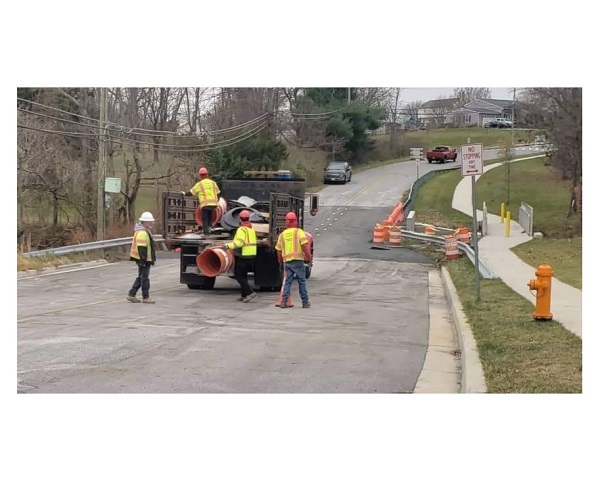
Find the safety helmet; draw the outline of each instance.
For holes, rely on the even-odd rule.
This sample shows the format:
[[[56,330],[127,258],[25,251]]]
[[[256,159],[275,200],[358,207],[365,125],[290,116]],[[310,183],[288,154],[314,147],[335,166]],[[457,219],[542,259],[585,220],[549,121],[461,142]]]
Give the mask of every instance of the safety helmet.
[[[288,212],[286,215],[285,221],[286,227],[296,227],[297,225],[297,217],[295,213],[293,212]]]
[[[240,220],[249,220],[250,218],[250,212],[247,210],[242,210],[239,215]]]
[[[139,219],[140,222],[154,222],[155,220],[151,212],[150,212],[147,211],[142,213]]]
[[[206,176],[208,175],[208,171],[205,167],[201,167],[198,172],[200,176]]]

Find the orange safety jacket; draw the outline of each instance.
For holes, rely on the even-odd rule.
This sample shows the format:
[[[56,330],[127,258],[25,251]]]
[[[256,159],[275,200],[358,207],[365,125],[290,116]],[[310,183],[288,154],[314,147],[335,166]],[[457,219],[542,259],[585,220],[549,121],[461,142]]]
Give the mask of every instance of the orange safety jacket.
[[[190,189],[190,193],[198,196],[199,204],[201,208],[212,206],[217,206],[218,202],[218,198],[220,191],[217,185],[213,180],[206,178],[198,182]]]
[[[292,227],[284,230],[279,236],[275,249],[281,251],[283,262],[286,262],[296,260],[304,260],[304,252],[302,246],[308,243],[308,240],[303,230],[299,228]]]
[[[154,241],[150,233],[144,228],[140,226],[136,226],[133,237],[130,253],[130,260],[140,261],[141,260],[153,265],[156,260],[156,255],[154,247]]]

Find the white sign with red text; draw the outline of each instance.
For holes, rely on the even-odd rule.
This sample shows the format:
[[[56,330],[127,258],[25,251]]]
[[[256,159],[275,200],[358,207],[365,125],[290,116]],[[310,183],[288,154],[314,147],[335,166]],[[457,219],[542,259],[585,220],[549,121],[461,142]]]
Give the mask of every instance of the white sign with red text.
[[[461,156],[461,168],[462,176],[483,175],[483,144],[468,144],[466,145],[462,145],[460,150]]]

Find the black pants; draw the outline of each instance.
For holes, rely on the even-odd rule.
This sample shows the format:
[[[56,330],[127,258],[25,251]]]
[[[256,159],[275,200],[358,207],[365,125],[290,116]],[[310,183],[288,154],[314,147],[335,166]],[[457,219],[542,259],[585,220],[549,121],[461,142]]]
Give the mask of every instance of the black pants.
[[[129,296],[135,296],[140,288],[141,286],[142,294],[142,298],[149,298],[150,283],[149,276],[151,265],[146,263],[143,267],[138,264],[138,275],[135,280],[129,292]]]
[[[242,297],[245,297],[255,291],[250,287],[248,280],[248,273],[253,270],[254,264],[254,257],[245,257],[235,256],[234,272],[234,276],[237,282],[240,284]]]
[[[202,208],[202,213],[203,233],[205,234],[209,234],[210,232],[210,228],[212,227],[212,223],[213,211],[215,210],[216,206],[208,206],[210,207],[206,207]]]

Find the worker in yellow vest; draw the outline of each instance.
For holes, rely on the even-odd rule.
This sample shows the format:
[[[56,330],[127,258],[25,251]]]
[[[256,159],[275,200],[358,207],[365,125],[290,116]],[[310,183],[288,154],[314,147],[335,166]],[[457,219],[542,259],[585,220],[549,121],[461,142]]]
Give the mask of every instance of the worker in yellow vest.
[[[236,231],[233,241],[224,245],[225,249],[234,251],[235,260],[234,263],[234,276],[241,288],[241,295],[240,300],[245,303],[249,302],[257,296],[256,292],[250,287],[248,280],[248,273],[254,270],[254,264],[257,253],[257,240],[256,233],[250,221],[250,212],[247,210],[242,210],[239,215],[239,219],[240,225]]]
[[[139,219],[139,223],[135,224],[132,243],[130,253],[130,260],[135,261],[138,267],[138,274],[131,288],[128,293],[127,300],[134,303],[138,303],[141,301],[135,296],[141,287],[142,295],[141,303],[155,304],[154,300],[150,298],[150,283],[149,276],[151,266],[155,264],[156,260],[156,255],[155,246],[151,231],[155,219],[151,212],[143,212]]]
[[[208,171],[205,167],[201,167],[198,172],[200,179],[189,191],[183,191],[182,194],[190,196],[197,196],[202,215],[202,228],[204,234],[208,234],[211,232],[213,212],[217,208],[220,192],[217,183],[208,177]]]
[[[293,212],[288,212],[285,219],[286,229],[279,235],[275,249],[276,248],[279,263],[285,270],[285,279],[282,297],[280,304],[280,308],[289,308],[287,301],[290,295],[291,287],[294,277],[297,279],[303,308],[310,308],[309,296],[306,283],[305,262],[311,262],[310,244],[304,231],[298,227],[297,215]]]

